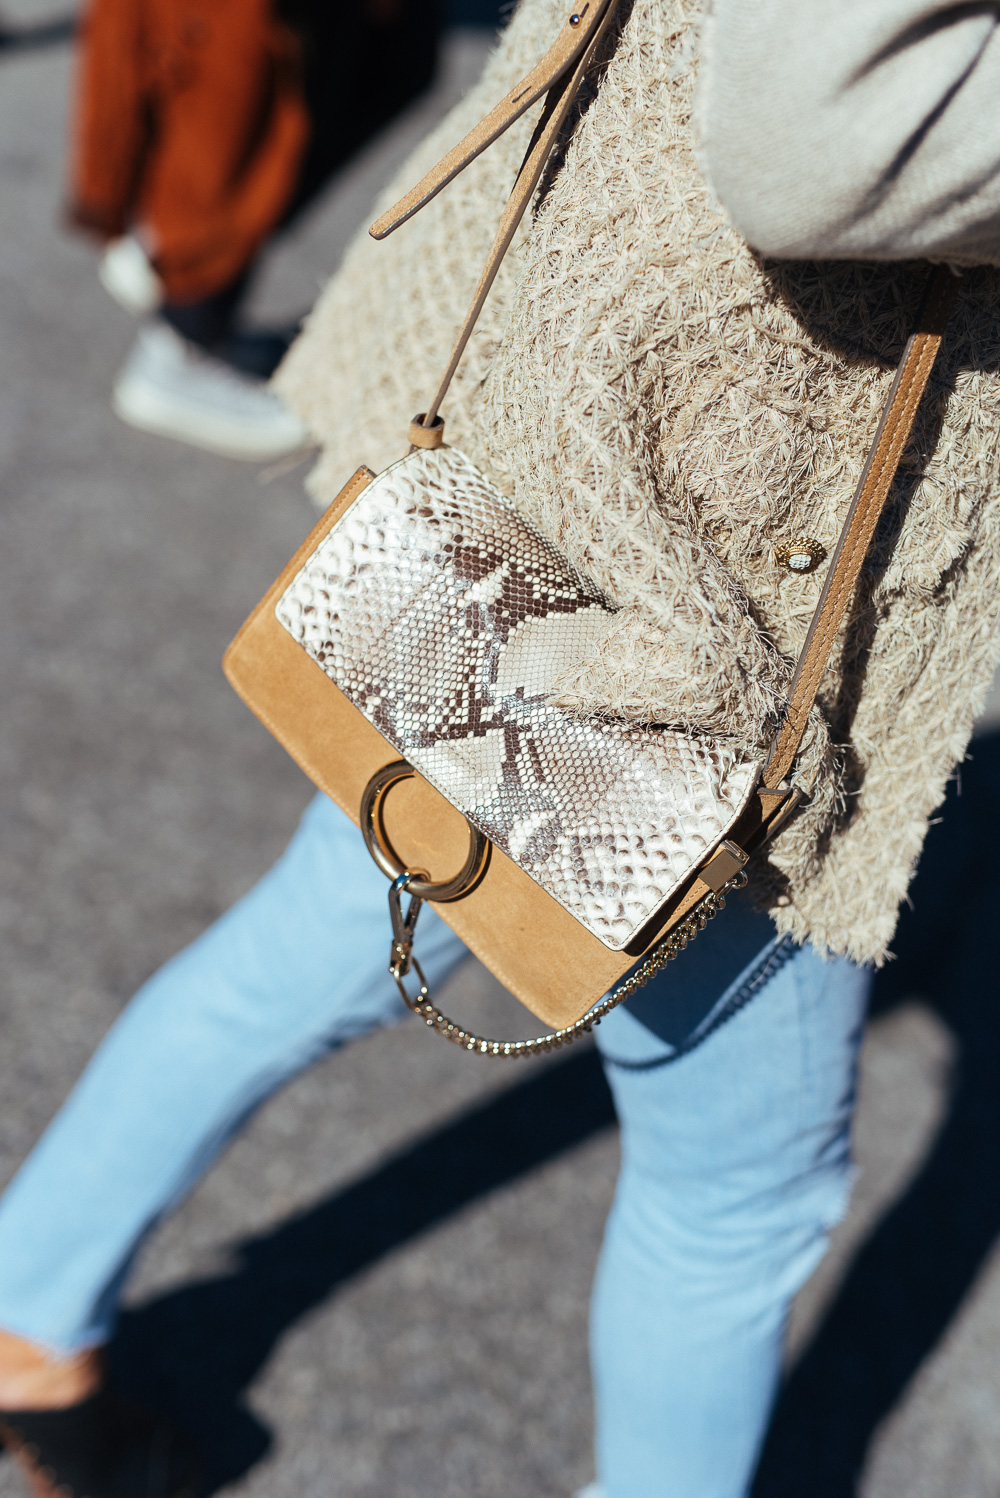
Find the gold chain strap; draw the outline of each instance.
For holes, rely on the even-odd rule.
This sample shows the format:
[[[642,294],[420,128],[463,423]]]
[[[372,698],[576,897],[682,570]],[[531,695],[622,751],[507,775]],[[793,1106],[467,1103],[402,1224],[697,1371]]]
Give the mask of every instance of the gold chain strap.
[[[468,1051],[495,1057],[515,1058],[543,1054],[569,1044],[584,1034],[666,967],[725,905],[725,894],[746,884],[746,875],[742,870],[718,891],[709,891],[620,985],[571,1025],[528,1040],[500,1041],[482,1037],[466,1030],[447,1017],[430,1000],[426,979],[417,960],[412,954],[412,938],[420,901],[414,896],[406,917],[401,920],[399,901],[409,877],[406,873],[392,883],[389,903],[393,911],[394,938],[389,969],[407,1006],[442,1037]],[[403,981],[412,966],[421,987],[416,996],[410,996]]]

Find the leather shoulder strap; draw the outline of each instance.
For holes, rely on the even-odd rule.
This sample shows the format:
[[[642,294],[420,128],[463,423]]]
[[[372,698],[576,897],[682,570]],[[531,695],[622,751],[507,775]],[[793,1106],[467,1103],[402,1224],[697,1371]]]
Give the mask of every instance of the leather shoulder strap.
[[[616,0],[588,0],[565,23],[554,45],[542,60],[470,134],[443,159],[424,179],[369,229],[374,238],[383,238],[416,212],[513,123],[547,90],[546,102],[523,161],[446,370],[428,410],[419,418],[424,429],[438,427],[437,414],[503,259],[532,196],[601,37],[614,19]]]
[[[568,16],[553,44],[537,64],[474,129],[428,172],[422,180],[370,227],[369,232],[376,240],[384,239],[428,203],[472,161],[491,145],[536,102],[561,79],[565,79],[591,45],[602,20],[609,8],[609,0],[586,0],[579,10]]]
[[[792,681],[784,720],[770,751],[763,778],[764,787],[775,788],[786,778],[798,751],[808,719],[853,593],[869,546],[883,510],[913,426],[916,413],[938,353],[959,282],[957,276],[943,265],[933,270],[914,330],[906,345],[834,554]]]

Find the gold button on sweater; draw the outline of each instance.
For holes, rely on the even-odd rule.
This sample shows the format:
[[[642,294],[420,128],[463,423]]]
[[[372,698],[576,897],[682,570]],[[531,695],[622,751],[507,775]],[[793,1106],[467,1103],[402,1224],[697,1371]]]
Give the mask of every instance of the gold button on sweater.
[[[842,523],[926,277],[925,264],[760,261],[726,219],[697,166],[691,116],[698,48],[698,14],[680,0],[635,0],[595,71],[564,152],[508,255],[445,405],[446,440],[468,453],[620,608],[593,658],[563,684],[563,702],[580,709],[669,724],[764,749],[829,564],[798,574],[775,564],[776,547],[789,537],[810,537],[830,554]],[[1000,272],[968,270],[941,356],[794,776],[814,794],[753,876],[781,931],[862,961],[883,959],[926,832],[1000,657],[1000,441]],[[283,367],[278,386],[324,446],[310,486],[325,503],[361,462],[378,469],[404,453],[408,421],[436,387],[532,129],[535,110],[384,244],[359,235]],[[534,64],[566,17],[555,0],[523,0],[477,87],[420,148],[384,195],[387,208]]]

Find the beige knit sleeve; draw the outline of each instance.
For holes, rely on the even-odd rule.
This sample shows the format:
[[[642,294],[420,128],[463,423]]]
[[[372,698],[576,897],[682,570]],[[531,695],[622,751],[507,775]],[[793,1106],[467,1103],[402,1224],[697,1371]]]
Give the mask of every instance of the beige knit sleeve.
[[[934,257],[961,263],[1000,263],[1000,5],[941,0],[715,0],[704,36],[698,112],[701,162],[720,201],[752,247],[769,256],[812,259],[898,259]]]

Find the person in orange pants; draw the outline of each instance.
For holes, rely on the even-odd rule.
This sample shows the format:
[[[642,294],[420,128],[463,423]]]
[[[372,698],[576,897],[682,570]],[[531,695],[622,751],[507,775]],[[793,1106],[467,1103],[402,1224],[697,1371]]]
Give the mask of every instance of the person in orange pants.
[[[230,0],[90,0],[83,24],[70,178],[69,220],[104,243],[101,278],[111,293],[132,310],[156,314],[144,325],[114,388],[112,403],[119,416],[130,424],[233,456],[266,459],[294,449],[305,441],[305,430],[264,382],[284,348],[280,339],[240,336],[233,324],[255,262],[268,237],[294,214],[367,136],[427,84],[433,72],[439,28],[432,0],[361,0],[335,7],[313,0]],[[377,61],[381,88],[362,93],[358,79]]]

